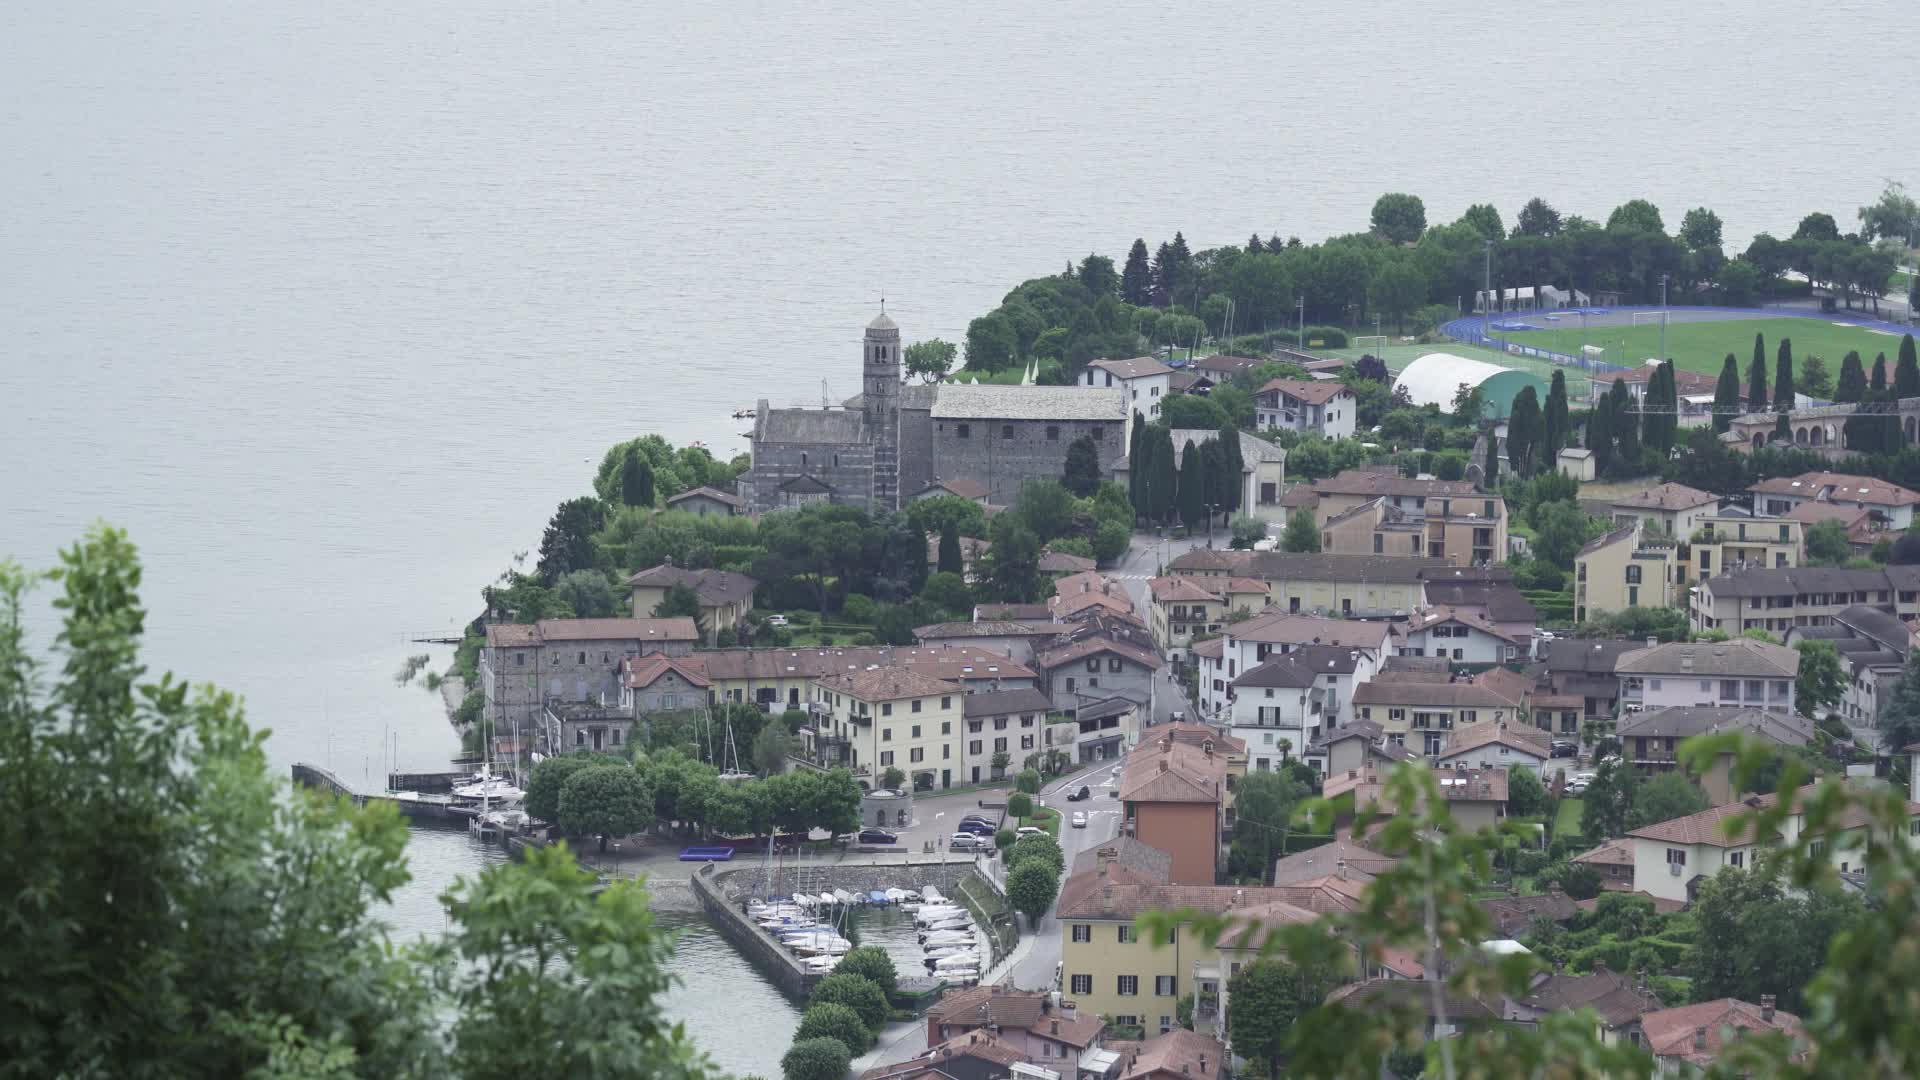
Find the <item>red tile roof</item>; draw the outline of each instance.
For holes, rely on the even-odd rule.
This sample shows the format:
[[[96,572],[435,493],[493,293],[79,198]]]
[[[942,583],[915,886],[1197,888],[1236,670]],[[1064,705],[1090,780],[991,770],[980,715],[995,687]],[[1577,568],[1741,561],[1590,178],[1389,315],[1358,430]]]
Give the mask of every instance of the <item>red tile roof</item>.
[[[1722,1047],[1745,1031],[1781,1031],[1802,1042],[1805,1038],[1800,1018],[1793,1014],[1731,998],[1721,999],[1646,1013],[1641,1018],[1641,1026],[1648,1048],[1658,1058],[1680,1058],[1694,1064],[1708,1065]]]

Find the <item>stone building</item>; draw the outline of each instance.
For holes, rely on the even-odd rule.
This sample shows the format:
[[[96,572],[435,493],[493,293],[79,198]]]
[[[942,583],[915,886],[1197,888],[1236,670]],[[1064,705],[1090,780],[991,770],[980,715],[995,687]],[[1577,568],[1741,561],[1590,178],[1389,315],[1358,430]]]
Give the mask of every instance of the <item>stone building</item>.
[[[1104,475],[1125,455],[1130,415],[1126,389],[966,384],[903,385],[900,334],[898,325],[882,311],[866,328],[862,342],[862,391],[836,408],[770,408],[764,398],[758,403],[752,437],[752,467],[738,481],[747,510],[757,513],[824,502],[891,510],[939,481],[971,480],[987,487],[989,501],[1009,505],[1025,480],[1061,477],[1069,445],[1084,433],[1095,441]]]
[[[533,624],[491,623],[477,663],[488,716],[502,732],[520,732],[542,722],[543,706],[551,702],[591,703],[611,708],[622,694],[621,663],[630,656],[689,656],[699,637],[693,619],[679,618],[610,618],[542,620]]]

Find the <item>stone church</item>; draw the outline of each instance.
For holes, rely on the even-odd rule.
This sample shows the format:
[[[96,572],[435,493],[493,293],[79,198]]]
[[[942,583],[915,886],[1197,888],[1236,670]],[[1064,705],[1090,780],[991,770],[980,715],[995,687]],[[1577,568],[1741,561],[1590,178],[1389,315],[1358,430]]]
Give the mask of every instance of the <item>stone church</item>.
[[[766,399],[758,401],[752,438],[752,467],[738,482],[749,511],[760,512],[826,502],[892,510],[938,481],[973,480],[985,486],[991,503],[1009,505],[1027,480],[1060,478],[1070,443],[1086,434],[1096,445],[1103,475],[1109,475],[1127,451],[1131,411],[1123,388],[970,384],[905,385],[902,380],[901,336],[897,324],[882,311],[867,327],[862,340],[862,392],[836,408],[769,409]]]

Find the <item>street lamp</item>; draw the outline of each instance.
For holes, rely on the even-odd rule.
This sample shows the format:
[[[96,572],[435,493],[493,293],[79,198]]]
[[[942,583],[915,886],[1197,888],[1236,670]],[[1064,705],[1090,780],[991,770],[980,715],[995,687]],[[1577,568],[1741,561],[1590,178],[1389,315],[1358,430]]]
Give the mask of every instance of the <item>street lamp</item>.
[[[1210,502],[1203,504],[1206,512],[1207,528],[1207,544],[1210,549],[1212,546],[1212,541],[1213,523],[1212,516],[1217,504]]]

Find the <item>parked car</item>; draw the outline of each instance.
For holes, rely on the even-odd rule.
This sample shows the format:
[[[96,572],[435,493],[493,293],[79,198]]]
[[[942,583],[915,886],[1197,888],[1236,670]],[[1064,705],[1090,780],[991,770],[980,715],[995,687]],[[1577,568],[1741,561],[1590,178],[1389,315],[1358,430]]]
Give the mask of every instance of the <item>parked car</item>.
[[[966,832],[960,832],[952,835],[948,841],[948,849],[954,851],[972,851],[988,849],[993,845],[989,839]]]
[[[1016,830],[1016,838],[1024,838],[1028,836],[1041,835],[1046,835],[1046,830],[1035,826],[1023,826]]]
[[[1072,814],[1071,821],[1071,827],[1076,828],[1083,828],[1087,827],[1088,821],[1088,816],[1085,811],[1076,811]]]
[[[1090,788],[1084,785],[1068,795],[1068,801],[1082,801],[1090,798]]]
[[[893,844],[898,842],[897,834],[881,829],[865,829],[858,835],[858,842],[865,844]]]
[[[765,621],[766,625],[776,627],[785,627],[789,625],[789,620],[784,614],[774,614],[767,617]]]
[[[997,830],[995,826],[987,823],[976,821],[962,821],[956,827],[956,832],[990,838]]]
[[[1183,710],[1173,710],[1170,714],[1170,721],[1176,723],[1184,723],[1187,719],[1187,713]]]
[[[1554,740],[1551,745],[1551,758],[1577,758],[1579,749],[1578,742],[1570,740]]]

